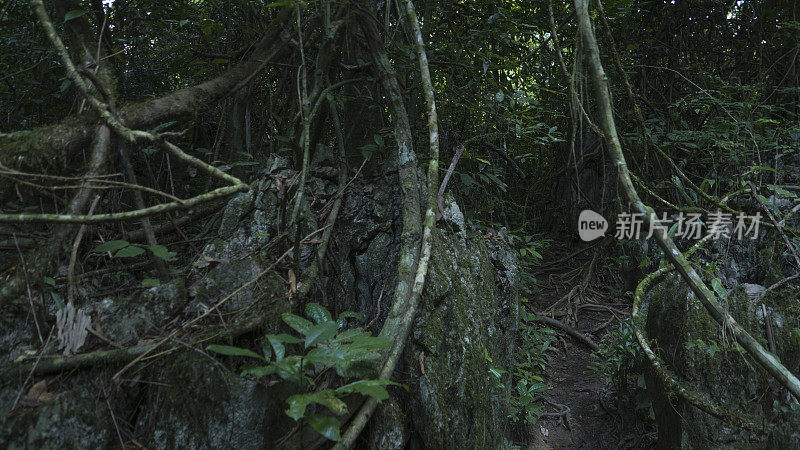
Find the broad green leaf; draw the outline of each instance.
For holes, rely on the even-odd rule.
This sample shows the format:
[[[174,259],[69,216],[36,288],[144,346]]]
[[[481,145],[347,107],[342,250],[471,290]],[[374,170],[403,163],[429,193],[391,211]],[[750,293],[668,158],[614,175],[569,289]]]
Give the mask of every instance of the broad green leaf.
[[[314,403],[326,406],[332,412],[338,415],[343,414],[347,412],[347,406],[343,401],[336,397],[334,390],[326,389],[321,391],[309,394],[298,394],[290,396],[287,400],[289,407],[286,411],[287,415],[295,420],[298,420],[305,415],[305,412],[308,405]]]
[[[144,278],[141,283],[142,287],[146,288],[157,287],[155,286],[160,286],[161,284],[160,280],[152,278]]]
[[[392,341],[385,337],[362,336],[354,339],[350,345],[354,349],[362,350],[367,351],[376,351],[387,347],[391,345]]]
[[[263,344],[262,342],[262,352],[266,361],[270,361],[272,353],[271,344],[268,344],[268,342],[264,342]]]
[[[360,328],[352,328],[344,331],[338,334],[333,340],[334,342],[341,343],[349,342],[357,338],[365,336],[369,336],[368,332],[364,331]]]
[[[323,436],[332,441],[338,442],[341,439],[340,434],[340,422],[334,417],[328,415],[316,414],[312,414],[306,419],[311,427]]]
[[[132,246],[125,247],[116,252],[113,257],[115,258],[119,258],[134,257],[142,254],[146,251],[139,246],[130,245]]]
[[[287,334],[273,335],[271,334],[266,336],[266,337],[272,346],[276,356],[276,360],[279,361],[283,359],[285,354],[285,350],[284,343],[298,343],[303,342],[303,340]]]
[[[316,348],[311,350],[306,354],[305,361],[313,365],[318,369],[322,370],[333,367],[340,363],[344,358],[344,354],[340,348]]]
[[[111,240],[113,241],[108,241],[101,244],[93,249],[92,252],[102,253],[105,252],[113,252],[129,246],[131,244],[127,241],[123,240]]]
[[[344,311],[338,315],[337,322],[341,329],[345,324],[345,320],[349,318],[353,318],[359,321],[364,317],[359,313],[351,311]]]
[[[82,16],[86,14],[86,10],[71,10],[65,14],[64,19],[65,22],[69,21]]]
[[[721,299],[726,300],[727,298],[727,293],[726,289],[722,286],[721,280],[718,278],[714,278],[711,283],[713,288],[716,293]]]
[[[55,286],[55,280],[51,277],[45,276],[44,278],[44,282],[49,285],[51,286]]]
[[[242,364],[242,375],[245,376],[249,375],[258,378],[263,377],[268,375],[272,375],[276,373],[276,368],[274,365],[264,366],[256,366],[248,364]]]
[[[376,401],[381,402],[389,396],[384,386],[389,385],[399,385],[398,383],[388,380],[359,380],[336,389],[336,393],[358,393],[363,395],[367,395],[375,399]]]
[[[335,336],[338,327],[338,323],[331,321],[320,323],[311,327],[309,330],[305,340],[305,347],[307,348],[319,343],[325,343]]]
[[[759,170],[764,171],[768,171],[772,172],[777,173],[777,170],[773,168],[769,167],[761,166],[752,166],[750,169],[753,171],[757,171]]]
[[[55,292],[51,292],[51,296],[59,310],[63,309],[65,306],[65,304],[63,300],[60,296],[60,295]]]
[[[303,376],[300,367],[302,357],[297,355],[283,358],[283,359],[270,364],[270,367],[274,367],[274,372],[283,379],[295,383],[300,383]]]
[[[330,312],[325,308],[317,303],[307,303],[305,310],[305,315],[319,324],[320,323],[331,321],[332,319]]]
[[[165,246],[161,245],[154,245],[148,247],[153,254],[157,257],[162,259],[166,261],[174,261],[176,258],[176,252],[170,252]]]
[[[377,367],[380,361],[380,355],[377,354],[368,358],[363,358],[354,362],[347,363],[343,362],[335,366],[335,370],[339,376],[347,378],[375,378],[378,374]]]
[[[284,322],[296,331],[304,336],[308,334],[308,332],[312,325],[312,323],[306,319],[289,313],[284,313],[282,316]]]
[[[216,353],[228,356],[244,356],[251,357],[263,360],[264,358],[260,355],[250,350],[236,347],[232,346],[222,345],[210,345],[206,347],[206,350],[212,351]]]

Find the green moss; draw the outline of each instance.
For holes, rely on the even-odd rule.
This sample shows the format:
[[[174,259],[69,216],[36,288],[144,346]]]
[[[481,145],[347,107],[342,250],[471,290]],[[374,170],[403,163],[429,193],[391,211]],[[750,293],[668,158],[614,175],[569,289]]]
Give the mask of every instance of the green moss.
[[[763,284],[767,286],[771,285],[784,277],[782,267],[782,263],[780,253],[776,253],[773,242],[759,250],[759,265],[763,273]]]
[[[493,397],[488,375],[489,365],[484,355],[485,350],[494,360],[494,365],[499,368],[513,368],[513,357],[509,350],[508,341],[513,340],[517,329],[503,329],[501,324],[505,314],[516,314],[517,302],[516,290],[511,293],[511,298],[504,300],[496,285],[495,269],[489,258],[487,246],[481,237],[470,238],[465,242],[458,236],[435,230],[432,236],[432,259],[419,316],[414,329],[415,352],[406,351],[406,363],[418,381],[411,395],[420,413],[412,417],[426,444],[433,448],[492,448],[501,441],[504,430],[503,419],[508,415],[501,401]],[[420,354],[424,350],[424,376],[420,369]]]
[[[800,331],[796,331],[800,328],[800,294],[795,288],[784,288],[768,292],[762,300],[771,311],[773,332],[777,350],[778,356],[787,368],[796,373],[800,368]]]
[[[672,274],[653,287],[646,297],[647,317],[647,331],[667,365],[690,388],[722,410],[735,411],[752,418],[754,423],[770,422],[773,418],[771,413],[773,396],[769,394],[768,377],[734,340],[732,336],[716,323],[683,284],[678,275]],[[680,401],[667,404],[662,385],[651,383],[652,377],[647,384],[657,393],[653,401],[660,425],[672,435],[681,436],[672,444],[695,447],[715,447],[725,442],[764,442],[764,437],[728,424]],[[790,358],[796,370],[797,356],[796,349],[800,340],[795,340],[788,331],[798,320],[796,298],[787,292],[770,293],[763,301],[782,319],[783,327],[775,328],[779,356],[786,363]],[[756,314],[757,306],[748,296],[743,287],[739,286],[729,291],[723,303],[730,314],[754,337],[766,345],[763,327]]]
[[[14,449],[33,448],[73,449],[86,448],[108,448],[112,443],[112,425],[105,405],[95,400],[94,395],[82,386],[76,386],[68,391],[60,394],[50,403],[30,409],[25,409],[21,413],[0,418],[0,448]]]

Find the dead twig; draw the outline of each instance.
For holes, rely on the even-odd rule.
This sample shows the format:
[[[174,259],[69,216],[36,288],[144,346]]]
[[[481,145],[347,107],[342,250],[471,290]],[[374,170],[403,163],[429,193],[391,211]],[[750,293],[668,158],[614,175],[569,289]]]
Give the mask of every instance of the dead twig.
[[[86,230],[86,225],[82,223],[77,233],[73,243],[67,275],[67,280],[68,302],[74,303],[74,270],[78,251],[81,241]],[[96,206],[100,199],[100,195],[96,195],[89,209],[88,215],[92,215]]]
[[[455,153],[448,169],[439,188],[437,197],[438,201],[438,210],[436,214],[436,221],[441,220],[444,208],[444,203],[443,196],[446,189],[447,185],[462,154],[465,146],[461,145],[455,148]]]

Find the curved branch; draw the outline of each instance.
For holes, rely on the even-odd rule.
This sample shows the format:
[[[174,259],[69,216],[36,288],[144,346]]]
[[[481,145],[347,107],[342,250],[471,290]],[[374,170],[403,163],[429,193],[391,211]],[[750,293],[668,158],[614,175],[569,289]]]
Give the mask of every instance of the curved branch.
[[[800,380],[791,372],[773,355],[766,350],[745,330],[727,312],[720,304],[714,294],[705,284],[668,235],[661,229],[657,229],[654,236],[668,259],[672,263],[712,317],[716,321],[732,334],[741,346],[798,399],[800,399]],[[591,74],[601,118],[601,124],[609,149],[612,161],[617,167],[619,180],[629,202],[637,213],[642,213],[648,222],[655,216],[655,211],[641,201],[632,182],[619,139],[613,117],[607,78],[601,63],[599,48],[593,32],[589,17],[587,0],[575,0],[576,13],[578,20],[579,33],[584,41],[587,60]]]
[[[430,157],[427,173],[427,203],[422,240],[422,247],[412,288],[410,294],[405,302],[400,302],[401,298],[397,297],[387,320],[381,332],[382,336],[390,338],[394,342],[378,378],[385,380],[390,379],[398,362],[413,323],[426,278],[431,252],[431,233],[436,221],[436,193],[438,181],[438,163],[439,145],[438,122],[433,88],[421,31],[414,7],[410,0],[401,0],[405,10],[406,24],[411,28],[420,69],[421,80],[426,102],[429,135]],[[340,449],[351,447],[375,410],[377,403],[374,398],[369,398],[363,405],[342,437],[342,441],[333,448]],[[398,321],[392,321],[403,308],[404,312]],[[404,281],[399,278],[397,290]],[[405,200],[416,202],[415,198]],[[401,148],[401,158],[404,156]],[[405,262],[401,260],[401,265]]]
[[[191,116],[236,92],[240,88],[271,61],[285,53],[290,37],[281,31],[288,16],[283,13],[274,20],[272,25],[255,47],[249,59],[211,79],[191,87],[180,89],[157,98],[122,106],[118,112],[120,121],[133,129],[144,128],[178,118]],[[33,129],[0,135],[0,162],[9,167],[21,168],[56,168],[58,164],[69,161],[71,153],[77,152],[91,140],[95,117],[69,117],[56,124],[43,126]]]
[[[725,410],[711,403],[702,396],[687,386],[672,373],[650,347],[647,337],[643,329],[643,319],[639,316],[641,304],[645,293],[651,283],[660,277],[674,270],[674,266],[668,264],[645,277],[637,286],[634,297],[634,301],[631,314],[635,336],[640,347],[644,353],[655,373],[662,381],[670,394],[678,395],[690,404],[707,413],[721,420],[731,420],[746,428],[754,431],[763,432],[764,430],[759,428],[744,415],[737,411]],[[693,253],[701,248],[713,236],[709,234],[698,242],[684,254],[687,258]]]

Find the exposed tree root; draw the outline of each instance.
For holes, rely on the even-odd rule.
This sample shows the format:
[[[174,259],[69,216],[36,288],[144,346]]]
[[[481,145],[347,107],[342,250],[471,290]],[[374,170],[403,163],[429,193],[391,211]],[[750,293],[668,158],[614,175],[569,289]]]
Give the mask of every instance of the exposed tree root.
[[[576,330],[572,327],[558,320],[545,316],[538,316],[533,320],[557,327],[587,346],[594,351],[598,351],[599,347],[592,339]]]

